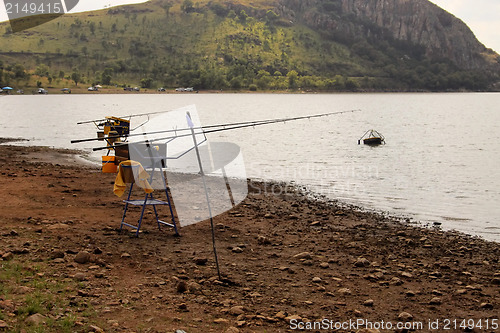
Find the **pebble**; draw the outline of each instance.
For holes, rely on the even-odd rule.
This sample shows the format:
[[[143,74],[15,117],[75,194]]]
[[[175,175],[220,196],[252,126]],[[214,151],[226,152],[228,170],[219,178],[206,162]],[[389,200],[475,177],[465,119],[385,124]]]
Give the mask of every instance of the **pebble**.
[[[330,267],[328,263],[327,262],[324,262],[320,263],[319,267],[323,269],[326,269]]]
[[[304,252],[294,255],[294,258],[299,259],[312,259],[312,256],[310,252]]]
[[[285,317],[285,321],[289,322],[293,320],[299,321],[303,320],[301,319],[303,318],[297,315],[292,315]]]
[[[323,280],[319,277],[314,277],[312,280],[313,283],[321,283],[322,281]]]
[[[261,235],[259,236],[258,236],[257,240],[259,244],[264,245],[270,245],[271,243],[271,241],[266,237]]]
[[[416,294],[414,291],[410,290],[409,289],[406,293],[406,296],[409,297],[414,297]]]
[[[4,321],[2,320],[0,320],[0,329],[9,328],[8,324]]]
[[[202,286],[199,284],[193,281],[188,283],[187,287],[190,293],[197,294],[195,293],[200,293],[202,290]]]
[[[104,331],[103,329],[95,325],[89,325],[89,328],[90,332],[94,332],[103,333]]]
[[[230,327],[224,332],[227,333],[238,333],[241,331],[238,328],[234,327]]]
[[[490,310],[492,310],[494,308],[493,304],[489,303],[488,303],[484,302],[486,303],[481,303],[480,307],[483,309]]]
[[[201,266],[206,265],[206,264],[208,261],[208,259],[204,257],[202,258],[198,257],[200,258],[195,258],[194,261],[196,265],[200,265]]]
[[[179,293],[183,293],[187,291],[188,289],[186,282],[181,280],[182,281],[179,281],[176,287],[177,292]]]
[[[2,255],[2,260],[7,261],[12,260],[14,258],[14,254],[11,252],[7,252]]]
[[[491,284],[496,285],[500,285],[500,278],[496,277],[497,278],[493,278],[491,282]]]
[[[36,313],[30,316],[25,319],[25,323],[29,325],[39,325],[46,322],[47,318],[44,316],[38,313]]]
[[[241,315],[245,313],[244,308],[243,306],[233,306],[229,311],[230,314],[236,316]]]
[[[74,261],[80,264],[85,264],[89,262],[90,260],[90,255],[88,252],[84,251],[79,251],[81,252],[78,252],[74,259]]]
[[[409,314],[411,313],[406,312],[402,312],[398,315],[398,319],[401,321],[407,322],[413,320],[413,315]]]
[[[129,258],[132,256],[128,253],[125,252],[121,254],[121,258]]]
[[[374,300],[370,299],[369,299],[365,301],[364,301],[363,305],[368,307],[372,307],[374,304]]]
[[[442,301],[440,297],[435,297],[431,299],[429,303],[431,305],[441,305],[442,303]]]
[[[403,284],[403,281],[400,279],[396,277],[394,277],[388,282],[392,285],[398,286]]]
[[[225,324],[229,323],[229,320],[228,320],[224,318],[218,318],[213,321],[213,322],[217,324]]]
[[[363,257],[359,257],[361,258],[358,258],[354,265],[357,267],[366,267],[370,265],[370,261]]]
[[[338,293],[344,295],[348,295],[352,294],[352,291],[348,288],[340,288],[338,291]]]
[[[240,247],[233,247],[232,250],[233,253],[242,253],[243,251],[244,250]]]
[[[84,273],[80,272],[79,272],[74,275],[74,279],[78,281],[85,281],[87,277],[86,276]]]

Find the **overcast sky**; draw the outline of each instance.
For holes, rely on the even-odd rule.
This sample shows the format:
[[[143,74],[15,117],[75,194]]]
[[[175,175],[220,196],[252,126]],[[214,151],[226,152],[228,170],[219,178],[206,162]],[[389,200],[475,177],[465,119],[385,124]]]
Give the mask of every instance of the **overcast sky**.
[[[500,0],[431,0],[431,1],[464,21],[472,30],[480,41],[487,47],[491,48],[500,53]],[[71,12],[84,11],[103,8],[123,4],[143,2],[147,0],[80,0],[78,4]],[[0,0],[0,21],[8,20],[3,3],[4,0]]]

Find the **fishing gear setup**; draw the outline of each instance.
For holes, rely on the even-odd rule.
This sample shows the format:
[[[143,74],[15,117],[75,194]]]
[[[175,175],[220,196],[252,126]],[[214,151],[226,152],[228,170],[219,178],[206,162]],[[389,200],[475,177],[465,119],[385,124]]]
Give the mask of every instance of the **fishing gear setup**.
[[[213,217],[233,208],[247,197],[248,189],[246,173],[240,147],[233,143],[208,141],[207,134],[279,123],[325,117],[361,111],[358,110],[339,111],[301,116],[226,123],[202,126],[194,105],[186,107],[170,111],[137,114],[121,117],[106,117],[102,119],[79,122],[78,124],[94,124],[98,130],[97,137],[92,138],[72,140],[71,143],[97,142],[105,141],[107,145],[91,148],[95,151],[107,150],[106,156],[102,156],[102,172],[107,173],[117,173],[115,184],[115,195],[118,183],[123,188],[130,182],[120,229],[125,226],[133,229],[138,237],[145,206],[152,206],[159,228],[165,225],[173,228],[178,235],[177,223],[183,226],[209,220],[211,225],[213,249],[218,274],[221,279],[216,249]],[[141,206],[141,214],[136,226],[125,221],[127,210],[129,205]],[[172,223],[159,220],[157,206],[169,205]],[[147,192],[142,200],[131,200],[131,194],[135,182]],[[165,192],[167,200],[163,201],[153,198],[152,191],[157,189]],[[131,129],[131,120],[135,118],[147,116],[147,121]],[[158,115],[150,120],[149,115]]]

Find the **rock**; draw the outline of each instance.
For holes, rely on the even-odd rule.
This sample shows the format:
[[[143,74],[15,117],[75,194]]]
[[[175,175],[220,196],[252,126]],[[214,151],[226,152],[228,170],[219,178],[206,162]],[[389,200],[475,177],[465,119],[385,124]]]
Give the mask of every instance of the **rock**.
[[[8,299],[9,300],[0,300],[0,309],[2,309],[10,311],[14,311],[15,307],[15,306],[12,300]]]
[[[481,303],[480,307],[483,309],[490,310],[492,310],[494,308],[493,304],[489,303],[488,303],[484,302],[486,303]]]
[[[289,315],[291,316],[287,316],[285,319],[285,321],[289,322],[293,320],[297,321],[301,321],[302,319],[303,318],[297,315]]]
[[[74,279],[78,281],[85,281],[87,278],[85,273],[79,272],[74,275]]]
[[[2,260],[7,261],[12,260],[14,258],[14,254],[11,252],[7,252],[2,255]]]
[[[0,329],[4,329],[9,328],[8,324],[4,321],[2,320],[0,320]]]
[[[330,267],[328,263],[327,262],[324,262],[320,263],[319,267],[323,269],[326,269]]]
[[[359,257],[361,258],[358,258],[354,265],[357,267],[368,267],[370,265],[370,261],[363,257]]]
[[[238,328],[234,327],[230,327],[224,332],[227,333],[238,333],[241,331]]]
[[[57,258],[52,261],[52,262],[56,264],[66,263],[64,262],[66,262],[64,258]]]
[[[104,331],[103,329],[95,325],[89,325],[89,330],[90,332],[94,332],[103,333]]]
[[[46,317],[38,313],[37,313],[30,316],[25,319],[25,323],[29,325],[39,325],[45,323],[47,319]]]
[[[197,257],[199,258],[195,258],[194,261],[196,265],[200,265],[201,266],[206,265],[207,261],[208,263],[208,258],[204,257],[203,258]]]
[[[97,255],[101,254],[104,252],[99,248],[98,247],[94,249],[93,253]]]
[[[414,291],[410,290],[408,290],[405,295],[408,297],[414,297],[416,294]]]
[[[322,281],[323,280],[319,277],[314,277],[312,280],[313,283],[321,283]]]
[[[389,284],[393,285],[398,286],[403,284],[403,281],[400,279],[396,277],[393,277],[389,282]]]
[[[403,272],[402,271],[401,276],[407,278],[412,278],[413,276],[411,273],[407,272]]]
[[[440,297],[435,297],[431,299],[429,303],[431,305],[441,305],[442,303],[442,301]]]
[[[55,251],[50,254],[50,258],[53,259],[64,258],[65,254],[64,251]]]
[[[213,321],[213,322],[217,324],[225,324],[229,323],[229,320],[228,320],[224,318],[218,318]]]
[[[399,321],[408,322],[412,320],[413,320],[413,315],[407,312],[401,312],[398,316]]]
[[[284,312],[282,311],[279,312],[274,316],[278,319],[282,320],[286,318],[286,316]]]
[[[129,258],[132,256],[128,253],[124,252],[125,253],[122,253],[120,257],[123,258]]]
[[[312,259],[312,257],[311,253],[307,252],[303,252],[298,254],[297,254],[293,256],[293,258],[298,259],[310,259],[308,260]]]
[[[259,244],[264,245],[270,245],[271,243],[271,242],[267,237],[260,235],[259,237],[258,235],[257,241]]]
[[[245,313],[244,308],[243,306],[233,306],[229,311],[230,314],[236,316],[241,315]]]
[[[181,280],[182,281],[179,281],[176,287],[177,292],[179,293],[183,293],[187,291],[188,289],[187,284],[186,282]]]
[[[233,253],[242,253],[243,251],[244,250],[240,247],[236,246],[237,247],[233,247],[232,250]]]
[[[459,295],[463,295],[467,293],[467,289],[459,289],[454,292]]]
[[[363,305],[369,307],[373,307],[374,303],[374,300],[370,299],[369,299],[365,301],[364,301]]]
[[[491,282],[491,284],[496,285],[500,285],[500,278],[498,277],[494,278],[493,278]]]
[[[321,222],[319,221],[314,221],[309,225],[313,227],[321,226]]]
[[[191,282],[189,282],[187,286],[189,292],[195,294],[200,293],[202,290],[202,286],[199,284],[193,281]]]
[[[74,261],[80,264],[85,264],[89,262],[91,258],[89,253],[85,251],[82,251],[78,252],[74,259]]]
[[[352,293],[350,289],[348,288],[340,288],[338,291],[339,294],[344,295],[351,295]]]
[[[16,288],[15,287],[14,293],[17,294],[27,294],[32,292],[36,289],[25,286],[20,286]]]
[[[272,219],[273,217],[273,215],[269,213],[268,213],[264,215],[264,218],[268,219]]]
[[[183,310],[183,311],[187,310],[187,305],[186,303],[182,303],[178,305],[178,309]]]

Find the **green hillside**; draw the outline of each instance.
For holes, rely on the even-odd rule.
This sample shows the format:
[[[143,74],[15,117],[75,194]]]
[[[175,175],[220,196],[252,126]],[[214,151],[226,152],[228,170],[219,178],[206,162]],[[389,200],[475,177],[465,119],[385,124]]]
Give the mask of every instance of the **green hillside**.
[[[490,90],[499,79],[498,72],[484,69],[463,70],[448,59],[432,59],[425,56],[419,46],[400,42],[387,38],[382,40],[360,35],[354,39],[347,36],[335,36],[300,22],[292,22],[278,15],[278,10],[267,1],[205,1],[177,0],[165,1],[153,0],[144,4],[118,7],[94,12],[66,15],[42,25],[22,32],[13,33],[8,23],[0,24],[0,85],[13,85],[17,87],[42,86],[56,87],[94,84],[126,86],[141,86],[145,88],[191,86],[197,89],[304,90],[398,90]]]

